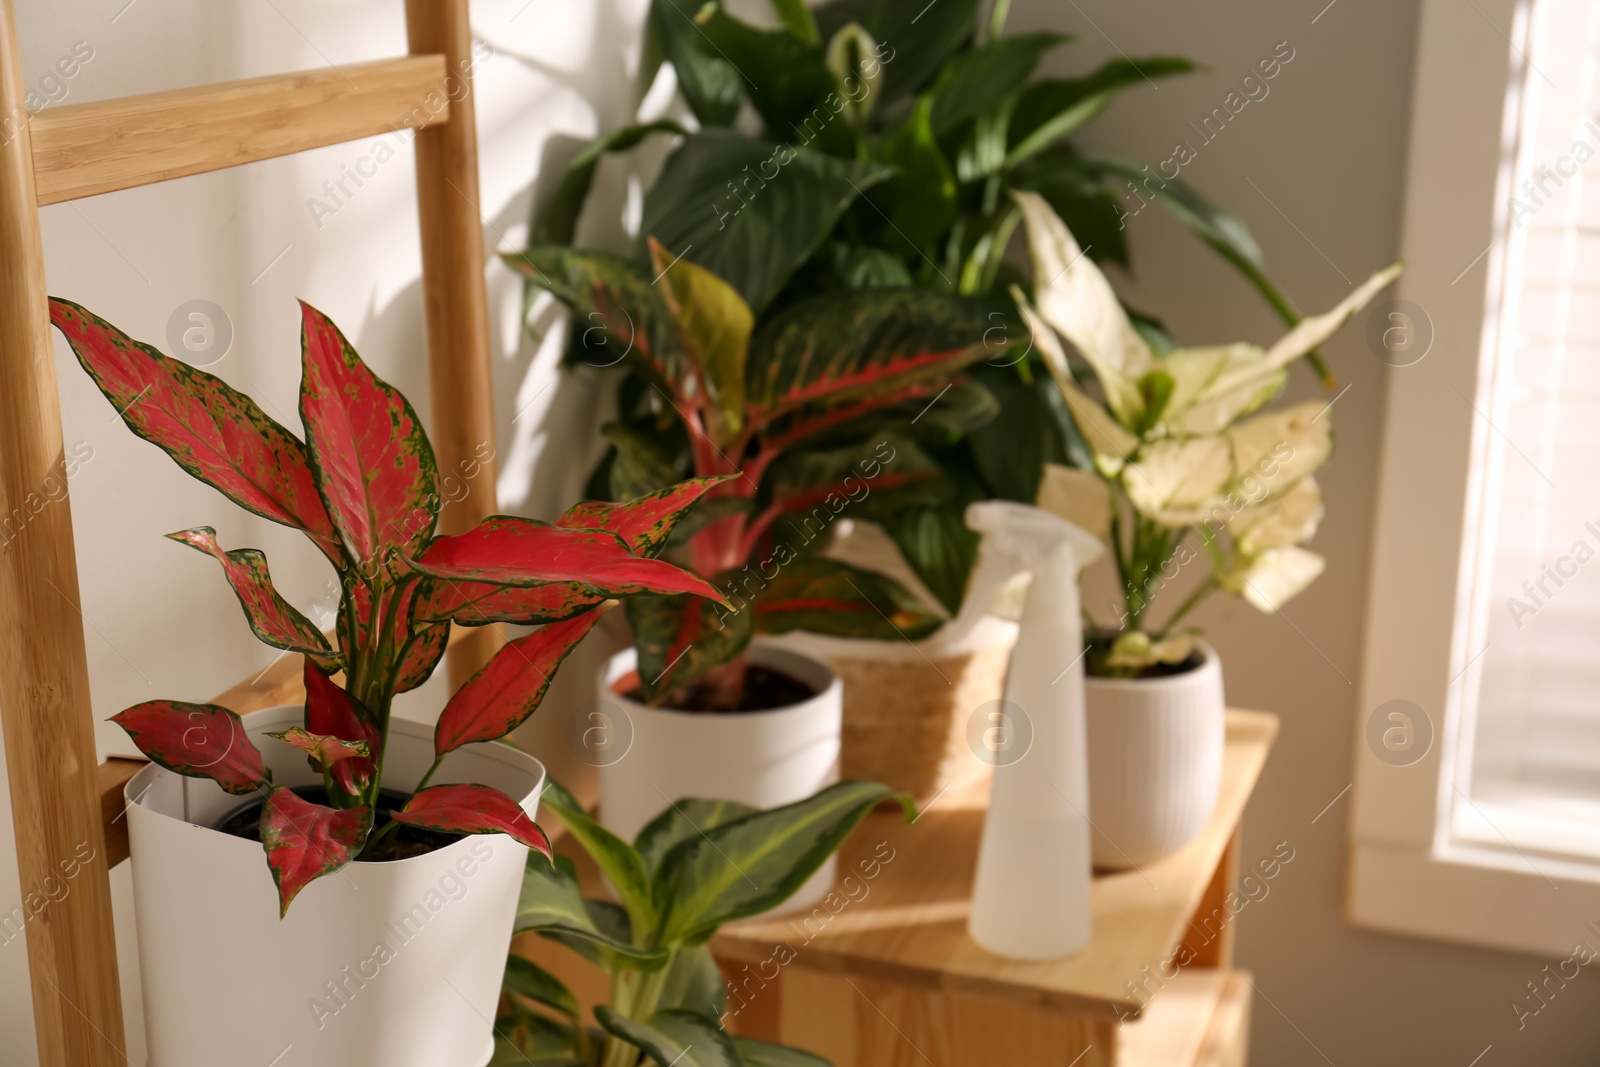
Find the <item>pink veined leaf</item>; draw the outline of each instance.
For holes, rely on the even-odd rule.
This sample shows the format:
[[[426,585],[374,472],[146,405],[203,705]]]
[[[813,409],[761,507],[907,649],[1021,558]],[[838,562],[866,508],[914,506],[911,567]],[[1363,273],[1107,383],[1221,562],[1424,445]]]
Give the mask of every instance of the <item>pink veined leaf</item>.
[[[344,559],[334,527],[316,487],[305,446],[250,399],[216,377],[139,343],[75,303],[54,298],[50,300],[51,322],[63,333],[81,364],[134,433],[166,451],[186,472],[217,489],[238,505],[254,513],[305,532],[335,566],[343,566]]]
[[[154,762],[172,772],[188,777],[209,778],[230,794],[247,795],[271,783],[260,753],[247,735],[239,715],[218,705],[159,700],[137,704],[110,718],[124,729],[142,753]]]
[[[372,809],[366,806],[346,809],[336,809],[307,801],[285,788],[277,788],[268,797],[262,813],[261,836],[271,870],[279,891],[281,917],[301,890],[313,880],[336,871],[354,860],[366,841],[372,822]]]
[[[613,598],[644,594],[657,595],[692,593],[722,602],[722,594],[698,576],[664,561],[633,555],[619,536],[606,530],[568,529],[530,519],[495,515],[464,534],[436,538],[413,566],[427,575],[451,581],[475,581],[510,586],[529,587],[558,582],[579,583],[592,595]]]
[[[265,555],[256,549],[240,549],[224,552],[216,542],[216,531],[208,526],[165,535],[170,538],[212,556],[222,565],[226,577],[239,600],[253,632],[266,644],[291,652],[301,653],[316,660],[323,670],[337,670],[341,661],[315,624],[286,601],[273,587]]]
[[[303,301],[303,371],[300,406],[317,487],[354,563],[367,568],[381,562],[386,548],[397,547],[414,555],[433,532],[439,506],[435,457],[418,417],[404,396],[371,372],[331,320]]]
[[[556,526],[579,529],[603,529],[618,535],[636,556],[654,556],[665,546],[675,526],[708,491],[721,483],[738,478],[738,474],[691,479],[625,503],[587,501],[575,505],[556,520]]]
[[[548,858],[553,854],[546,836],[513,798],[491,787],[473,784],[455,784],[429,787],[415,794],[402,810],[393,814],[394,821],[445,833],[468,834],[505,833]]]
[[[376,757],[381,754],[381,735],[371,716],[359,703],[308,660],[304,668],[308,733],[366,745],[368,755],[339,760],[329,769],[334,782],[348,794],[357,794],[376,774]]]
[[[370,757],[370,749],[366,741],[350,742],[328,735],[317,735],[297,726],[286,731],[267,734],[308,754],[319,769],[328,768],[345,759]]]
[[[544,626],[534,634],[511,641],[457,691],[444,708],[436,728],[436,754],[441,756],[466,744],[502,738],[526,720],[538,708],[560,663],[602,617],[602,611],[591,611],[573,619]]]
[[[418,622],[438,622],[450,620],[468,626],[502,622],[531,625],[568,619],[603,602],[607,597],[589,591],[587,586],[577,583],[553,583],[528,587],[507,586],[490,583],[439,579],[429,581],[428,587],[419,597],[416,613]]]

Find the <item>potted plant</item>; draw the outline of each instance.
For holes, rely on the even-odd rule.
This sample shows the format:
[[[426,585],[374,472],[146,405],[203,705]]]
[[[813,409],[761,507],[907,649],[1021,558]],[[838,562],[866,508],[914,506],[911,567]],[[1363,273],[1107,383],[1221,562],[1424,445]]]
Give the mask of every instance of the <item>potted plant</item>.
[[[419,418],[402,395],[373,374],[326,316],[302,303],[301,440],[220,379],[140,344],[76,304],[52,299],[51,319],[125,423],[191,474],[254,514],[303,531],[336,570],[342,594],[332,640],[278,594],[261,551],[222,548],[208,526],[169,535],[217,560],[259,639],[305,660],[306,704],[238,716],[223,706],[168,700],[143,702],[113,717],[151,761],[126,787],[147,1037],[152,1060],[172,1067],[275,1061],[293,1046],[296,1064],[481,1067],[491,1055],[490,1019],[527,851],[550,852],[532,817],[545,772],[535,759],[497,741],[534,713],[558,665],[615,596],[696,592],[718,603],[721,595],[698,578],[654,557],[677,521],[710,486],[701,480],[626,505],[586,506],[551,524],[497,515],[463,535],[435,536],[440,497],[434,457]],[[549,624],[508,644],[454,694],[433,728],[392,717],[393,698],[424,683],[444,653],[452,621],[474,626],[493,620]],[[213,966],[223,948],[240,966]]]
[[[887,0],[775,3],[776,26],[754,27],[714,1],[652,0],[648,26],[654,54],[672,66],[680,96],[699,128],[663,118],[606,132],[576,155],[552,195],[539,200],[530,223],[529,247],[570,246],[601,156],[631,150],[647,137],[670,137],[677,142],[644,194],[636,259],[649,261],[645,235],[732,282],[762,323],[821,293],[895,290],[911,285],[948,296],[993,297],[990,326],[1017,320],[1005,293],[1019,273],[1003,256],[1021,216],[1007,190],[1039,192],[1085,240],[1085,253],[1098,262],[1129,265],[1125,226],[1150,202],[1170,211],[1245,276],[1283,318],[1298,321],[1293,304],[1273,283],[1245,224],[1202,197],[1178,175],[1192,154],[1152,168],[1081,151],[1069,142],[1123,91],[1196,69],[1181,56],[1118,57],[1076,77],[1042,76],[1037,67],[1074,38],[1055,32],[1004,34],[1009,3],[945,0],[931,7]],[[946,613],[959,612],[978,544],[962,520],[967,504],[987,498],[1034,501],[1046,463],[1087,464],[1087,450],[1038,356],[1019,348],[990,353],[915,424],[897,423],[941,473],[944,492],[887,497],[852,512],[857,533],[834,551],[852,561],[902,573]],[[845,687],[844,774],[889,782],[926,800],[974,767],[964,737],[971,709],[999,698],[1015,627],[989,616],[980,626],[916,642],[795,633],[784,640],[830,665]],[[610,366],[625,346],[582,320],[572,332],[571,361]],[[632,373],[618,388],[624,423],[649,385]],[[1277,77],[1295,53],[1282,50],[1261,60],[1252,87]],[[606,458],[588,492],[609,497]]]
[[[729,282],[652,242],[653,264],[558,247],[536,248],[506,260],[573,308],[574,317],[621,352],[647,384],[605,431],[617,450],[606,470],[608,495],[632,495],[677,480],[682,469],[715,480],[692,523],[679,528],[689,568],[721,588],[729,606],[695,594],[640,598],[626,607],[636,646],[615,658],[600,678],[600,700],[633,740],[625,758],[600,759],[601,815],[612,832],[630,838],[672,797],[708,792],[758,807],[786,804],[810,795],[838,776],[841,686],[831,670],[805,655],[751,638],[801,629],[899,641],[918,639],[939,626],[940,618],[889,577],[827,558],[819,551],[838,516],[882,509],[907,495],[942,493],[935,467],[911,437],[896,432],[890,413],[909,424],[960,370],[1012,341],[1007,333],[987,331],[982,306],[913,288],[818,295],[757,326],[753,310]]]
[[[707,944],[722,924],[771,909],[789,898],[810,879],[875,805],[893,797],[903,802],[907,818],[915,817],[908,798],[876,783],[842,782],[793,804],[765,811],[727,800],[682,799],[667,806],[628,843],[592,821],[570,794],[551,782],[542,803],[559,818],[616,892],[617,900],[582,899],[574,862],[558,855],[553,866],[530,860],[516,921],[517,931],[532,931],[601,967],[611,979],[611,1003],[592,1009],[600,1031],[587,1027],[577,998],[556,976],[518,952],[507,958],[495,1067],[533,1062],[582,1067],[634,1067],[642,1062],[716,1064],[722,1067],[827,1067],[827,1061],[809,1053],[729,1034],[721,1023],[729,1004],[726,984]]]
[[[1209,820],[1219,782],[1224,730],[1222,676],[1216,651],[1179,625],[1198,604],[1218,589],[1236,595],[1263,612],[1275,613],[1322,572],[1323,559],[1300,546],[1314,535],[1324,507],[1313,474],[1329,459],[1333,445],[1331,405],[1314,400],[1258,414],[1283,388],[1288,366],[1325,341],[1399,273],[1399,264],[1375,273],[1331,311],[1305,319],[1268,349],[1248,343],[1158,350],[1135,328],[1096,265],[1083,256],[1069,228],[1042,197],[1021,190],[1013,194],[1025,220],[1035,280],[1032,306],[1020,290],[1013,292],[1039,351],[1093,455],[1087,470],[1052,470],[1039,502],[1107,541],[1120,588],[1119,619],[1091,634],[1086,654],[1091,813],[1097,829],[1093,859],[1098,866],[1119,868],[1154,860],[1188,842]],[[1184,600],[1158,621],[1151,611],[1155,599],[1193,563],[1205,571]],[[1072,344],[1102,394],[1097,400],[1082,389],[1056,333]]]

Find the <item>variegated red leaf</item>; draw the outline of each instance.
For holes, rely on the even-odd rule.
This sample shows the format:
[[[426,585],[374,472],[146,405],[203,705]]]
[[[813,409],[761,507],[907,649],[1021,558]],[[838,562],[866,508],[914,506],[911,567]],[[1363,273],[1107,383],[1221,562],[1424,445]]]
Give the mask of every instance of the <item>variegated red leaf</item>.
[[[592,611],[569,620],[547,625],[531,635],[509,642],[448,701],[436,727],[436,754],[440,756],[466,744],[502,738],[526,720],[538,708],[560,663],[599,620],[604,612]]]
[[[341,760],[333,765],[330,772],[336,784],[350,794],[355,795],[370,781],[376,772],[375,758],[381,754],[381,734],[370,713],[308,660],[305,665],[303,676],[306,693],[306,720],[309,733],[366,745],[368,755]]]
[[[280,897],[280,916],[286,914],[289,905],[302,889],[315,879],[338,870],[355,859],[364,845],[371,827],[373,811],[366,806],[338,810],[306,801],[288,789],[279,787],[271,793],[262,811],[261,837]]]
[[[432,675],[448,644],[450,629],[448,624],[429,625],[413,623],[414,632],[399,669],[396,693],[409,692],[425,683]]]
[[[247,795],[271,783],[261,755],[247,735],[239,717],[229,709],[217,705],[160,700],[137,704],[110,718],[124,729],[143,754],[167,770],[189,777],[209,778],[230,794]]]
[[[317,660],[324,670],[332,671],[338,669],[340,658],[314,623],[285,600],[273,587],[265,555],[256,549],[240,549],[224,552],[216,542],[216,531],[208,526],[166,535],[172,539],[212,556],[222,565],[226,577],[239,600],[252,630],[260,640],[274,647],[307,655]]]
[[[691,479],[625,503],[586,501],[575,505],[556,520],[556,526],[579,529],[602,529],[617,534],[636,556],[655,556],[664,548],[676,525],[712,487],[739,477],[735,474]]]
[[[549,858],[552,851],[546,836],[513,798],[491,787],[473,784],[454,784],[430,787],[415,794],[402,810],[393,814],[394,821],[445,833],[468,834],[504,833]]]
[[[317,487],[354,563],[369,566],[392,546],[414,555],[432,534],[439,506],[435,457],[418,417],[405,397],[370,371],[334,324],[317,310],[303,302],[303,372],[300,407]]]
[[[754,632],[755,612],[738,591],[736,582],[729,582],[734,609],[730,611],[704,599],[692,597],[640,597],[626,601],[625,608],[637,648],[639,685],[648,703],[656,704],[680,687],[694,684],[710,671],[735,659],[747,646]]]
[[[318,492],[304,445],[251,400],[216,377],[133,340],[108,323],[70,301],[50,299],[51,322],[64,334],[78,359],[132,431],[169,454],[189,474],[210,485],[246,510],[305,532],[336,566],[344,565],[337,534]]]
[[[370,757],[370,749],[366,741],[350,742],[328,735],[314,734],[301,727],[293,727],[286,731],[270,733],[268,735],[307,753],[319,770],[333,766],[342,760]]]
[[[607,597],[589,591],[588,587],[577,583],[554,583],[529,587],[507,586],[482,582],[445,580],[430,580],[428,589],[419,597],[416,613],[418,623],[452,620],[468,627],[497,622],[531,625],[568,619],[603,602]]]
[[[436,538],[413,566],[425,574],[450,581],[472,581],[527,588],[550,583],[576,583],[587,588],[591,595],[613,598],[644,594],[665,595],[689,592],[721,601],[721,594],[706,581],[665,561],[632,555],[620,537],[606,530],[568,529],[530,519],[495,515],[464,534]]]

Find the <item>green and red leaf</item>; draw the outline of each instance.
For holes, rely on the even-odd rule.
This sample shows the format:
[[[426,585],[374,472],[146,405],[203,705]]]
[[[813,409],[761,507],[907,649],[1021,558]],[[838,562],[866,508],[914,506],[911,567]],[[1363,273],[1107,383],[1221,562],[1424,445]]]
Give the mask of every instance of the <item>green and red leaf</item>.
[[[508,516],[493,516],[464,534],[435,538],[413,566],[424,574],[449,581],[474,581],[507,586],[530,587],[553,583],[576,583],[602,599],[645,594],[666,595],[685,592],[721,599],[716,590],[702,579],[665,561],[633,555],[620,537],[606,530],[569,529],[533,520]]]
[[[50,299],[51,322],[65,335],[77,358],[133,433],[161,448],[188,473],[218,490],[241,507],[271,520],[302,530],[337,567],[344,563],[338,537],[318,491],[305,446],[250,399],[216,377],[133,340],[108,323],[70,301]]]
[[[335,872],[355,859],[364,845],[372,825],[372,809],[366,806],[344,809],[336,809],[306,801],[287,788],[277,788],[269,795],[262,813],[261,838],[280,898],[280,916],[286,914],[289,905],[303,888],[317,878]]]
[[[143,754],[165,769],[184,776],[211,779],[229,794],[248,795],[271,783],[261,755],[247,735],[238,714],[218,705],[159,700],[137,704],[110,718],[124,729]]]
[[[391,815],[395,821],[444,833],[467,834],[505,833],[550,859],[552,853],[547,837],[514,799],[499,790],[476,784],[453,784],[429,787],[413,795],[402,810]]]
[[[655,556],[665,547],[675,527],[713,487],[739,477],[735,474],[695,478],[624,503],[587,501],[576,504],[556,520],[556,525],[564,528],[608,530],[620,537],[632,553],[638,556]]]
[[[818,556],[806,556],[787,563],[756,597],[756,628],[764,633],[775,634],[798,630],[843,637],[878,640],[921,639],[941,627],[943,620],[893,579]]]
[[[252,630],[259,639],[271,646],[311,657],[326,671],[338,670],[340,658],[314,623],[285,600],[273,586],[265,555],[257,549],[240,549],[224,552],[217,543],[215,530],[209,526],[165,535],[211,556],[219,562],[243,609]]]
[[[432,534],[440,505],[435,458],[418,416],[403,395],[371,372],[335,325],[316,309],[303,302],[303,370],[300,404],[316,485],[353,563],[369,566],[393,547],[414,555]]]
[[[696,596],[640,597],[625,601],[625,611],[636,639],[639,687],[648,703],[657,704],[676,688],[693,684],[714,668],[733,660],[747,647],[755,629],[755,611],[744,592],[729,592],[732,609]],[[738,584],[738,576],[731,572],[718,581],[727,581],[731,591]]]
[[[729,448],[737,440],[745,418],[744,378],[749,342],[754,324],[754,313],[736,289],[714,273],[670,251],[652,237],[647,240],[653,269],[678,333],[677,339],[693,372],[694,387],[691,398],[704,414],[706,434],[717,448]]]
[[[419,687],[429,679],[448,646],[451,627],[447,624],[426,624],[412,623],[413,633],[399,667],[396,693],[404,693]]]
[[[428,587],[419,597],[416,617],[418,622],[454,621],[467,627],[499,622],[532,625],[569,619],[603,602],[607,598],[578,583],[564,582],[525,587],[461,580],[430,580]]]
[[[591,611],[572,619],[544,626],[533,634],[507,643],[453,695],[442,713],[436,727],[435,752],[439,757],[466,744],[496,740],[516,729],[538,708],[560,663],[604,615],[602,611]]]
[[[308,660],[304,667],[303,677],[306,693],[306,727],[311,734],[331,737],[354,744],[365,744],[368,755],[341,760],[332,765],[329,772],[337,785],[354,796],[376,775],[376,758],[381,755],[382,735],[372,715],[344,689],[336,684]]]
[[[366,741],[352,742],[328,735],[317,735],[297,726],[286,731],[270,733],[268,735],[304,752],[309,756],[318,770],[328,769],[342,760],[356,758],[370,758],[371,752]]]

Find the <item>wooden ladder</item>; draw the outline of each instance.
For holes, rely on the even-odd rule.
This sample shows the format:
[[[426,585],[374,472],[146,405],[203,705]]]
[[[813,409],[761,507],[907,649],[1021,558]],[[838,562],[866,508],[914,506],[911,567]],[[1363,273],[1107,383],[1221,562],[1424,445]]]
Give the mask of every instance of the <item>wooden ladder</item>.
[[[420,130],[415,139],[432,417],[431,436],[442,470],[475,459],[482,468],[480,487],[442,513],[442,532],[460,532],[495,511],[495,468],[473,452],[479,442],[494,442],[490,359],[467,0],[405,0],[410,56],[326,70],[281,75],[45,110],[28,120],[12,0],[0,0],[0,111],[8,137],[0,149],[0,514],[10,514],[60,470],[63,448],[38,207],[238,165],[407,128]],[[24,524],[0,558],[0,709],[23,894],[34,892],[87,842],[98,859],[74,878],[71,892],[28,921],[25,928],[40,1059],[44,1067],[127,1067],[109,882],[109,869],[128,855],[121,786],[141,764],[127,760],[97,761],[70,510],[65,498]],[[275,671],[218,699],[240,710],[294,699],[298,669]],[[500,639],[494,627],[453,643],[448,668],[457,683],[486,659]]]

